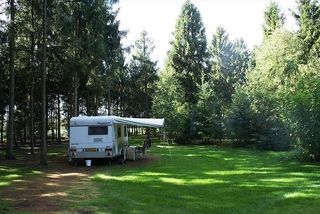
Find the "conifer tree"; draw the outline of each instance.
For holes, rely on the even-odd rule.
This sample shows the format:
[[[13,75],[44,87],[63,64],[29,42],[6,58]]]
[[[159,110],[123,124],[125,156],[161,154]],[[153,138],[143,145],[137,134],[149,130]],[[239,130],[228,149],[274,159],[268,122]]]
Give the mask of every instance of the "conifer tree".
[[[278,4],[272,1],[271,1],[264,13],[264,22],[265,22],[263,26],[264,36],[268,36],[272,34],[275,30],[280,28],[284,25],[285,17],[283,13],[282,13]]]
[[[133,57],[131,61],[129,66],[130,76],[132,84],[132,91],[133,93],[131,97],[133,102],[132,103],[136,112],[134,113],[136,116],[140,116],[149,117],[152,103],[152,98],[154,90],[155,81],[158,79],[157,72],[156,62],[151,59],[151,55],[154,49],[153,41],[148,37],[147,31],[143,31],[139,39],[135,43]]]
[[[176,24],[176,28],[174,33],[174,37],[171,43],[171,49],[169,52],[169,66],[173,69],[175,77],[178,79],[183,89],[185,98],[188,108],[188,125],[184,131],[186,136],[186,140],[190,142],[195,133],[195,128],[194,124],[195,116],[195,108],[197,101],[197,95],[201,81],[202,75],[207,73],[207,45],[206,41],[205,28],[203,24],[199,10],[188,0],[184,4]]]
[[[312,55],[320,59],[320,3],[315,0],[298,0],[298,12],[293,14],[297,20],[299,25],[299,29],[298,36],[302,39],[304,43],[303,52],[300,58],[306,63],[308,59]]]

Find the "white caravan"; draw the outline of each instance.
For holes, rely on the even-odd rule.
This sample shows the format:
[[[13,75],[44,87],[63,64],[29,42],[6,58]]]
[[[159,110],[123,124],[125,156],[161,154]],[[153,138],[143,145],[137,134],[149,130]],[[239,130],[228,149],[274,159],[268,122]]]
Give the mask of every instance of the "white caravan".
[[[70,121],[69,155],[69,162],[76,162],[81,159],[102,158],[107,158],[122,157],[125,161],[128,145],[128,134],[127,125],[132,125],[146,127],[160,128],[164,126],[164,119],[131,118],[125,118],[114,116],[80,116],[76,117],[72,117]]]

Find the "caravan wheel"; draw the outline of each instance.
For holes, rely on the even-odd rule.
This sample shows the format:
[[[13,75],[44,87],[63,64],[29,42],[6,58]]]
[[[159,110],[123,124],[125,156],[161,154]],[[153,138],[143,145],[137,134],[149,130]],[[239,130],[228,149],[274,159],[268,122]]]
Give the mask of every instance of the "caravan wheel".
[[[69,161],[70,165],[77,167],[79,164],[79,159],[72,159],[70,163]]]

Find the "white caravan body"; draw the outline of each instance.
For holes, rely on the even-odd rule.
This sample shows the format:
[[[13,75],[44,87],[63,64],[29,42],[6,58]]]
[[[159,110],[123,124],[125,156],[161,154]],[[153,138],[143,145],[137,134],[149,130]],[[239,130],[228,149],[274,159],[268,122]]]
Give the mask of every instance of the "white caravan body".
[[[163,127],[164,123],[164,119],[129,118],[125,118],[113,116],[93,116],[89,117],[85,116],[80,116],[76,117],[72,117],[70,121],[69,153],[69,162],[80,159],[103,158],[112,158],[122,156],[125,158],[128,145],[128,134],[127,125],[133,125],[158,128]]]

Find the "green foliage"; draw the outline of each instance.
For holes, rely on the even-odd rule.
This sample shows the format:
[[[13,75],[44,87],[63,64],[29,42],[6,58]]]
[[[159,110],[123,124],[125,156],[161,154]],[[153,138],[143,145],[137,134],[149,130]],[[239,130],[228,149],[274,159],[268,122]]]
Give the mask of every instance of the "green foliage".
[[[198,137],[199,137],[204,141],[208,141],[212,139],[219,139],[220,137],[219,135],[221,126],[220,122],[218,119],[219,115],[217,115],[218,107],[218,101],[212,88],[212,87],[209,82],[204,82],[204,80],[203,79],[203,83],[200,85],[198,95],[198,101],[196,107],[196,126],[195,128],[197,132]]]
[[[239,87],[234,94],[232,99],[232,103],[229,110],[226,115],[227,127],[228,136],[234,141],[234,146],[242,146],[249,145],[256,142],[255,141],[257,137],[256,135],[258,122],[256,118],[251,105],[252,101],[247,93],[243,87]]]
[[[108,99],[108,87],[112,81],[110,76],[114,76],[114,71],[123,69],[124,61],[120,41],[124,33],[119,31],[119,22],[116,18],[117,14],[112,5],[117,1],[109,0],[85,1],[48,1],[47,12],[48,16],[47,59],[47,115],[51,118],[47,127],[52,128],[52,137],[57,126],[56,121],[58,117],[58,95],[64,107],[61,111],[66,117],[62,118],[68,120],[75,108],[75,88],[79,87],[79,96],[81,113],[86,113],[90,115],[97,115],[100,108],[105,106]],[[43,12],[42,1],[21,0],[16,2],[15,30],[16,34],[15,75],[15,80],[17,87],[15,87],[15,140],[25,142],[31,139],[33,135],[38,139],[40,127],[40,91],[40,68],[42,57],[41,52],[42,48],[42,16]],[[1,115],[5,106],[9,105],[9,95],[7,87],[2,81],[8,81],[8,50],[4,35],[7,35],[8,23],[1,22],[1,49],[0,94],[2,98],[0,103]],[[3,8],[8,7],[7,3],[3,2]],[[116,99],[111,99],[114,104]]]
[[[295,89],[289,94],[289,98],[291,106],[290,113],[293,120],[293,128],[296,134],[298,140],[297,145],[302,147],[304,151],[304,155],[308,157],[307,158],[318,161],[320,160],[320,137],[319,135],[320,129],[320,78],[319,73],[320,65],[319,59],[303,68],[303,72],[300,76]]]
[[[298,36],[302,39],[303,43],[302,53],[300,57],[305,64],[307,62],[309,57],[315,56],[319,58],[320,56],[320,5],[319,1],[313,0],[298,0],[298,12],[293,14],[296,18],[298,22],[300,28],[299,29]]]
[[[187,111],[187,115],[181,118],[187,119],[180,125],[183,129],[178,132],[182,134],[178,137],[182,142],[186,141],[190,143],[196,132],[195,127],[195,110],[197,102],[197,95],[199,91],[199,86],[201,83],[201,77],[207,74],[207,48],[205,30],[202,22],[200,13],[196,7],[188,0],[183,6],[177,22],[173,40],[171,42],[171,48],[168,54],[168,61],[165,69],[170,69],[169,73],[172,73],[172,77],[176,79],[175,82],[177,88],[181,88],[184,98],[184,107]]]
[[[213,89],[214,93],[216,97],[215,104],[215,112],[214,110],[215,117],[214,121],[215,127],[213,134],[216,139],[222,139],[225,134],[225,130],[223,126],[225,120],[225,116],[231,103],[231,98],[235,91],[235,87],[245,83],[245,76],[249,66],[249,61],[250,53],[242,39],[238,40],[234,43],[230,41],[227,33],[222,27],[218,27],[214,35],[209,49],[211,66],[211,72],[209,76],[209,81]]]
[[[154,93],[155,83],[158,78],[157,73],[157,68],[156,62],[152,61],[151,57],[154,47],[152,40],[148,36],[147,31],[142,31],[140,38],[136,41],[132,58],[129,67],[131,85],[130,108],[131,108],[130,115],[138,117],[142,116],[146,117],[150,117],[150,113],[152,104],[152,98]]]
[[[285,18],[284,14],[282,13],[278,4],[272,1],[271,1],[266,9],[264,13],[264,20],[265,24],[263,25],[264,35],[264,36],[268,36],[272,34],[275,30],[282,28],[284,24]]]
[[[165,117],[165,126],[168,137],[181,143],[184,143],[184,136],[187,124],[186,124],[188,112],[185,100],[183,88],[180,86],[178,81],[170,67],[168,67],[160,73],[159,80],[157,83],[154,97],[153,98],[153,107],[152,112],[155,117]]]
[[[255,136],[256,135],[258,143],[261,148],[272,149],[284,149],[288,148],[290,139],[289,136],[289,126],[288,122],[285,95],[295,83],[295,75],[299,72],[298,68],[299,46],[299,39],[292,33],[280,30],[276,30],[273,34],[266,38],[261,46],[256,52],[256,65],[254,69],[248,73],[246,87],[251,100],[251,107],[257,122],[255,126],[256,130]]]
[[[169,58],[168,62],[170,66],[175,70],[175,74],[184,90],[185,94],[186,101],[189,105],[196,103],[196,96],[198,89],[197,84],[201,84],[201,74],[205,71],[206,61],[206,40],[205,29],[202,22],[200,13],[196,7],[190,1],[186,1],[182,8],[181,13],[177,21],[176,28],[174,34],[174,38],[171,43],[172,47],[169,53]]]
[[[210,55],[211,67],[211,80],[216,93],[221,103],[226,106],[230,103],[232,94],[234,93],[235,86],[238,84],[242,84],[245,82],[245,78],[246,72],[248,68],[248,64],[250,53],[246,45],[242,39],[238,40],[234,43],[231,42],[227,33],[222,27],[218,27],[215,34],[213,36],[212,42],[209,51]]]

